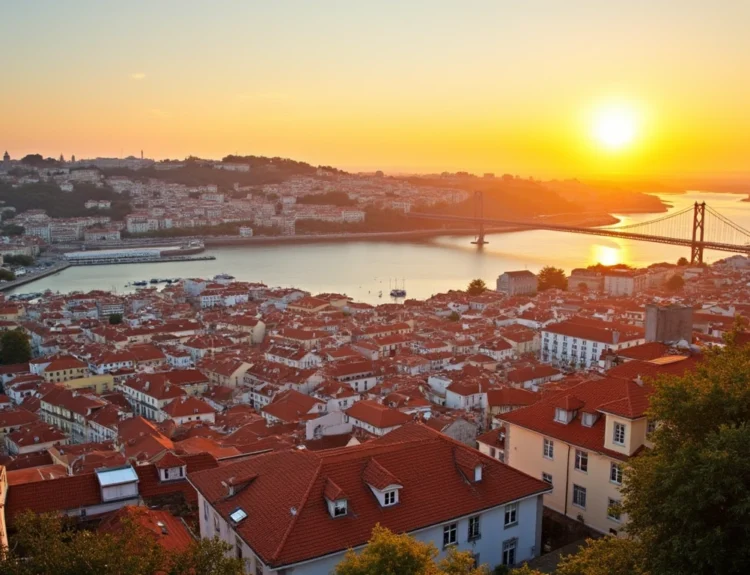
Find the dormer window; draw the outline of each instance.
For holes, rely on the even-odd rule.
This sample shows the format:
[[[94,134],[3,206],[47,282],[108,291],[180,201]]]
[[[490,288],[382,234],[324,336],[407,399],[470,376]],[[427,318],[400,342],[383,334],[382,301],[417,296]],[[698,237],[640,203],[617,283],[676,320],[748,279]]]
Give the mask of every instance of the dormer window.
[[[583,413],[581,420],[582,425],[586,427],[592,427],[596,422],[598,418],[598,415],[593,413]]]
[[[575,412],[570,411],[560,408],[556,408],[555,413],[555,421],[560,423],[567,424],[574,418]]]
[[[333,510],[332,515],[334,518],[338,517],[347,516],[347,500],[339,500],[334,502],[333,503],[332,508]]]
[[[395,505],[398,501],[398,490],[392,489],[384,493],[383,506],[390,506]]]
[[[474,482],[476,483],[481,482],[482,478],[482,465],[480,464],[475,466],[474,471]]]

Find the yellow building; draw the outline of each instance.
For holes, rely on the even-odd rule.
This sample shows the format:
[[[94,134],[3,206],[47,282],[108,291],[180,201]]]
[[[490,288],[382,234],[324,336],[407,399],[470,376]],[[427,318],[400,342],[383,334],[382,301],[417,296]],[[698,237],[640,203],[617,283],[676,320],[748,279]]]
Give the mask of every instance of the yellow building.
[[[622,469],[629,457],[646,446],[649,424],[645,416],[650,388],[634,380],[614,378],[588,381],[557,392],[550,392],[537,404],[498,416],[505,429],[505,463],[552,485],[554,491],[544,496],[544,504],[549,508],[577,520],[602,533],[621,534],[626,517],[617,513],[614,506],[621,502]]]
[[[88,376],[89,372],[87,364],[71,356],[57,356],[59,357],[45,358],[30,361],[30,369],[32,373],[42,376],[47,383],[60,383]]]
[[[107,374],[105,375],[95,375],[68,380],[64,382],[66,388],[77,390],[88,389],[92,389],[98,394],[109,392],[114,390],[114,379],[112,375]]]

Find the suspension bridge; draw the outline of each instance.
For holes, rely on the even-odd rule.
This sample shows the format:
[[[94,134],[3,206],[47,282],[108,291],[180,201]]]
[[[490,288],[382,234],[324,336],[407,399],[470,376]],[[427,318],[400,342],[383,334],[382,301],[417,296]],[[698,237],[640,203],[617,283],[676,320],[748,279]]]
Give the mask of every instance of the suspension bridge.
[[[483,217],[483,192],[474,192],[474,216],[456,216],[415,212],[409,213],[410,217],[451,222],[471,223],[477,228],[476,239],[472,243],[481,246],[488,243],[485,239],[485,227],[511,227],[517,229],[525,228],[596,236],[613,237],[639,241],[683,246],[690,249],[691,256],[690,261],[694,264],[703,263],[703,254],[706,249],[750,255],[750,231],[735,223],[711,208],[704,201],[674,213],[645,222],[615,227],[584,227],[560,225],[547,223],[542,219],[528,221],[489,219]]]

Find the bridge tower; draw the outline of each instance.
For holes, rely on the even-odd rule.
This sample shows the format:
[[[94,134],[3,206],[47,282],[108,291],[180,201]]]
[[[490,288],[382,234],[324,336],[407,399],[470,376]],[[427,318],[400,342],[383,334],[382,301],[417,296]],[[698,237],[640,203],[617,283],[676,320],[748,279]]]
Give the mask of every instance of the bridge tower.
[[[474,192],[474,218],[477,225],[477,235],[475,241],[470,242],[480,247],[488,243],[485,238],[483,215],[483,192],[478,190]]]
[[[705,202],[700,203],[695,202],[694,206],[693,227],[691,251],[691,264],[702,264],[704,247],[703,245],[705,228],[705,210],[706,206]]]

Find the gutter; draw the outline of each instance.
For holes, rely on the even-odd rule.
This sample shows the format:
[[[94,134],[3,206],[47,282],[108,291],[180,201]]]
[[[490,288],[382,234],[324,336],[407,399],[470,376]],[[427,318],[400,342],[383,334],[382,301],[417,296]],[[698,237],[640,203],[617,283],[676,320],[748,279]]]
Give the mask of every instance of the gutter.
[[[568,510],[569,478],[570,464],[569,466],[570,460],[570,451],[571,447],[569,443],[568,446],[566,462],[566,470],[565,493],[564,514],[567,518]]]

